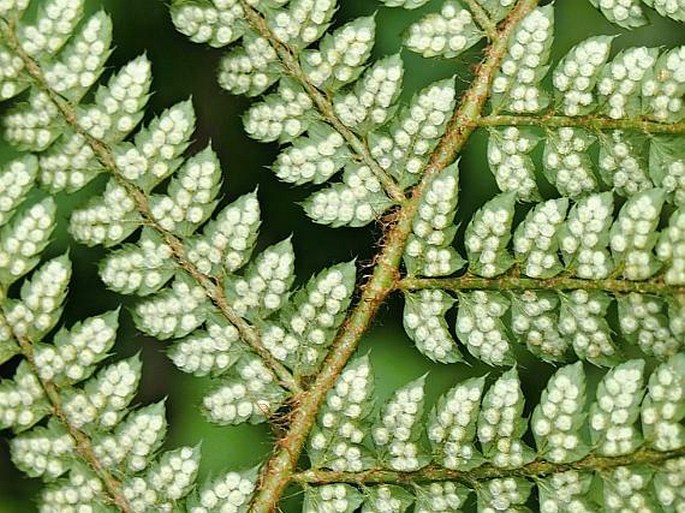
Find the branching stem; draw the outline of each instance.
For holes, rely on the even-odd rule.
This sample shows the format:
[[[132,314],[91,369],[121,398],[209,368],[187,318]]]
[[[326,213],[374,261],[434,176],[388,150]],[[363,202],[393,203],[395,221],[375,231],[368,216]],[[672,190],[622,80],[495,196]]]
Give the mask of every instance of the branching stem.
[[[4,37],[10,50],[21,58],[29,75],[33,80],[38,88],[47,94],[71,129],[82,136],[93,151],[98,161],[117,181],[134,201],[135,205],[145,224],[155,230],[169,247],[175,262],[203,288],[207,296],[229,322],[236,327],[241,337],[261,358],[283,386],[293,392],[300,392],[300,386],[286,367],[276,360],[264,346],[258,330],[245,320],[229,305],[221,285],[217,279],[200,271],[187,257],[183,242],[175,235],[161,226],[152,215],[147,197],[143,191],[123,176],[116,163],[111,149],[107,143],[93,136],[80,125],[76,112],[72,105],[50,87],[39,65],[21,46],[12,25],[0,25],[0,32]]]
[[[273,33],[260,13],[245,0],[239,0],[242,6],[249,24],[263,37],[267,40],[276,52],[286,73],[296,80],[304,89],[313,102],[321,116],[337,130],[357,155],[360,160],[366,165],[381,183],[386,193],[392,200],[401,205],[406,202],[406,197],[402,189],[391,176],[387,174],[372,155],[366,143],[361,139],[341,121],[335,112],[333,105],[329,97],[310,82],[293,51],[289,46],[281,42]]]
[[[257,489],[249,509],[250,513],[270,513],[276,510],[278,502],[294,471],[318,411],[328,392],[335,384],[345,365],[356,350],[362,336],[370,326],[380,305],[395,288],[399,275],[399,268],[406,243],[421,199],[436,174],[452,163],[459,152],[475,129],[473,121],[479,117],[487,99],[490,85],[506,51],[509,37],[519,21],[536,7],[538,0],[520,0],[507,18],[501,25],[498,35],[487,49],[484,61],[479,65],[473,83],[462,99],[447,127],[446,132],[428,162],[421,181],[412,191],[411,197],[398,212],[395,224],[388,229],[383,248],[378,255],[372,276],[362,288],[361,297],[338,332],[320,372],[314,379],[310,388],[299,397],[298,407],[293,411],[289,431],[279,442],[274,453],[262,469]]]
[[[332,483],[346,483],[359,485],[380,484],[418,484],[439,481],[451,481],[462,482],[470,485],[490,479],[516,477],[537,479],[565,471],[575,471],[608,472],[617,467],[629,465],[644,465],[657,467],[670,459],[685,457],[685,448],[663,452],[644,448],[628,455],[612,457],[592,454],[572,463],[554,463],[544,460],[536,460],[519,468],[511,469],[498,468],[490,464],[485,464],[468,471],[451,470],[442,467],[428,466],[414,472],[402,472],[380,469],[374,469],[361,472],[339,472],[324,470],[310,470],[295,474],[292,479],[298,482],[318,485]]]
[[[32,372],[40,384],[49,402],[55,416],[65,428],[75,443],[75,450],[80,459],[95,473],[102,483],[110,501],[123,513],[133,513],[133,510],[122,490],[121,482],[117,479],[105,468],[96,455],[89,435],[71,423],[62,406],[62,400],[59,388],[53,382],[43,379],[40,374],[34,358],[33,343],[27,338],[16,333],[7,319],[4,311],[0,310],[0,321],[11,329],[12,335],[20,349],[22,355],[26,360]]]
[[[485,290],[552,290],[556,291],[571,290],[600,290],[620,294],[633,292],[640,293],[677,296],[685,294],[685,286],[667,285],[660,279],[656,279],[644,281],[632,281],[616,279],[588,280],[563,275],[546,279],[537,279],[511,275],[505,275],[493,278],[484,278],[468,274],[455,278],[422,278],[408,277],[401,280],[397,285],[400,290],[440,289],[452,291]]]
[[[593,115],[572,117],[556,115],[551,113],[530,116],[518,115],[494,115],[484,116],[474,121],[476,125],[484,127],[509,126],[535,126],[545,128],[555,128],[568,127],[583,128],[595,131],[600,130],[630,130],[642,132],[648,134],[680,134],[685,133],[685,122],[671,123],[662,123],[639,118],[621,119],[615,119]]]

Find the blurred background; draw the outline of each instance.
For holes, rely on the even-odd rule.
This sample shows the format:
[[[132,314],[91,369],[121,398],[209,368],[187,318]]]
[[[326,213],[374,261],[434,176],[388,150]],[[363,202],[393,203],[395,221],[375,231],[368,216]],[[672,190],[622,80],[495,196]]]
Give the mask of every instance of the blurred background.
[[[225,173],[222,194],[222,205],[258,187],[264,217],[258,246],[265,247],[292,234],[297,258],[296,267],[299,284],[324,267],[357,257],[362,274],[367,273],[381,232],[376,225],[365,229],[332,229],[311,223],[297,204],[314,190],[307,187],[295,188],[277,181],[269,169],[278,151],[277,145],[258,144],[242,132],[241,115],[251,102],[243,98],[231,96],[219,88],[215,79],[217,64],[224,51],[193,44],[173,29],[165,2],[158,0],[88,0],[89,13],[104,8],[113,18],[115,48],[103,78],[134,57],[145,52],[152,62],[154,81],[144,123],[174,103],[192,97],[198,120],[190,155],[210,143],[218,153]],[[204,392],[216,385],[209,380],[194,378],[177,371],[164,356],[166,345],[136,333],[127,309],[131,302],[106,290],[97,274],[97,264],[104,252],[73,244],[65,230],[70,210],[104,187],[104,176],[76,195],[58,195],[60,226],[45,258],[69,251],[74,263],[74,275],[62,323],[68,327],[79,320],[124,305],[115,358],[142,353],[143,367],[141,389],[133,404],[146,404],[167,398],[169,428],[168,447],[203,443],[201,477],[226,469],[247,468],[257,465],[270,453],[272,440],[267,426],[216,427],[206,422],[197,407]],[[369,353],[377,375],[376,388],[380,404],[396,388],[428,371],[429,404],[449,387],[469,376],[500,372],[479,364],[467,355],[467,363],[435,366],[419,354],[401,329],[401,298],[395,296],[382,308],[372,330],[366,335],[359,351]],[[443,0],[434,0],[415,12],[384,8],[374,0],[342,0],[334,23],[341,24],[356,16],[377,13],[377,41],[374,58],[400,51],[402,33],[411,21],[440,6]],[[486,133],[478,132],[472,138],[461,159],[461,184],[463,192],[457,220],[461,225],[456,244],[464,251],[460,236],[474,211],[497,191],[485,158]],[[608,23],[586,0],[558,0],[556,8],[556,35],[552,53],[553,62],[586,37],[599,34],[618,34],[622,31]],[[459,92],[466,89],[482,49],[481,44],[455,60],[426,60],[405,50],[402,54],[406,67],[403,100],[434,80],[455,76]],[[27,478],[12,467],[6,440],[0,437],[0,513],[28,513],[36,511],[36,498],[40,482]],[[650,12],[651,25],[621,35],[614,43],[614,54],[622,47],[641,45],[672,47],[685,42],[682,28]],[[528,358],[526,351],[518,351],[519,371],[532,405],[554,368]],[[301,497],[295,490],[283,504],[286,511],[299,511]],[[0,165],[14,155],[13,150],[0,140]],[[16,360],[0,367],[1,377],[11,377]],[[0,103],[0,115],[10,106]],[[541,144],[534,157],[540,158]]]

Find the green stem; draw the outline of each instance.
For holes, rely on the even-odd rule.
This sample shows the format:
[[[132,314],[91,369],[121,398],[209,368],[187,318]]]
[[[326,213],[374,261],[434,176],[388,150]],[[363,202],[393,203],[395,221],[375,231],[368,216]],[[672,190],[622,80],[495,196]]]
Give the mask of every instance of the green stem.
[[[476,120],[475,125],[485,127],[508,126],[535,126],[545,128],[576,127],[592,130],[630,130],[643,132],[647,134],[676,134],[685,133],[685,122],[671,123],[662,123],[639,118],[623,119],[614,119],[593,115],[573,117],[556,115],[552,113],[546,113],[533,116],[515,115],[489,115]]]
[[[477,0],[464,0],[464,3],[473,16],[476,22],[486,34],[489,40],[492,40],[498,36],[496,23],[491,20],[488,14],[478,2]]]
[[[650,294],[675,296],[685,294],[685,286],[667,285],[660,279],[656,279],[644,281],[632,281],[615,279],[587,280],[563,275],[546,279],[538,279],[507,275],[491,278],[484,278],[467,274],[456,278],[422,278],[408,277],[401,280],[398,284],[399,289],[407,290],[440,289],[452,291],[479,290],[552,290],[556,291],[567,290],[600,290],[620,294],[632,292]]]
[[[405,204],[406,198],[403,190],[395,181],[378,163],[372,155],[366,143],[361,139],[341,121],[335,112],[333,105],[328,95],[321,91],[311,83],[303,70],[295,53],[289,46],[279,41],[268,26],[264,17],[245,0],[239,0],[242,6],[249,24],[263,37],[267,40],[276,52],[286,73],[296,80],[304,89],[323,118],[336,129],[354,151],[358,157],[372,172],[381,183],[387,195],[398,204]]]
[[[18,335],[8,321],[4,311],[0,309],[0,322],[4,325],[10,327],[13,337],[20,349],[22,355],[26,360],[32,372],[40,384],[50,404],[53,414],[65,428],[75,443],[75,451],[79,458],[92,470],[102,483],[109,500],[123,513],[133,513],[134,511],[122,490],[121,482],[109,472],[96,456],[91,439],[86,433],[71,423],[62,406],[62,398],[59,388],[53,382],[43,379],[40,374],[34,358],[33,343],[25,337]]]
[[[161,226],[151,214],[148,198],[143,191],[123,176],[116,163],[112,150],[106,142],[93,136],[80,125],[74,107],[50,87],[39,65],[30,55],[25,52],[18,40],[13,26],[0,24],[0,32],[4,37],[8,48],[22,60],[26,67],[26,71],[38,88],[47,94],[71,129],[83,137],[92,150],[100,163],[126,191],[133,200],[137,210],[141,216],[145,225],[155,230],[171,250],[174,261],[204,289],[207,296],[229,322],[235,326],[241,337],[261,358],[283,386],[293,392],[300,392],[300,386],[286,367],[275,359],[262,343],[260,335],[256,328],[246,321],[229,305],[220,282],[216,277],[203,273],[187,257],[184,245],[181,239]]]
[[[360,300],[350,312],[333,343],[320,372],[313,381],[311,387],[297,398],[288,432],[278,443],[274,453],[262,468],[257,489],[249,509],[250,513],[269,513],[276,510],[278,502],[294,471],[318,411],[328,392],[335,384],[344,367],[357,348],[362,336],[370,326],[379,307],[395,288],[399,275],[399,267],[420,201],[435,175],[453,162],[475,128],[473,121],[479,117],[487,100],[490,85],[506,51],[508,39],[518,22],[536,7],[538,0],[520,0],[508,17],[502,24],[498,35],[486,51],[485,59],[478,67],[474,81],[463,97],[448,125],[446,132],[425,167],[422,180],[412,191],[411,197],[396,214],[396,222],[388,229],[383,248],[377,256],[373,273],[369,281],[362,287]]]
[[[637,465],[660,466],[670,459],[685,457],[685,448],[663,452],[645,448],[628,455],[611,457],[591,454],[574,463],[555,463],[544,460],[536,460],[522,467],[514,469],[497,468],[488,463],[467,471],[453,470],[435,466],[429,466],[413,472],[402,472],[380,469],[375,469],[359,472],[340,472],[324,470],[309,470],[293,475],[293,480],[302,483],[321,485],[333,483],[346,483],[358,485],[381,484],[418,484],[439,481],[451,481],[462,482],[471,486],[483,480],[514,477],[529,478],[541,478],[554,474],[569,471],[606,472],[621,466]]]

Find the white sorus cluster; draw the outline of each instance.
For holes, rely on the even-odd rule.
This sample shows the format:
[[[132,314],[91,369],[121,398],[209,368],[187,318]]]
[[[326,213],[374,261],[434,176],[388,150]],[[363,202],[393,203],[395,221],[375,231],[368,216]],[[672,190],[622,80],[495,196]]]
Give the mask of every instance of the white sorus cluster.
[[[654,370],[650,378],[647,395],[643,403],[641,415],[644,435],[649,442],[660,451],[666,451],[681,448],[685,443],[685,428],[680,424],[684,414],[682,406],[685,395],[685,354],[677,354]]]
[[[501,94],[506,96],[505,107],[509,110],[516,113],[529,112],[535,112],[546,106],[548,100],[544,92],[538,88],[539,82],[546,70],[545,65],[549,56],[549,50],[552,41],[553,25],[553,10],[548,6],[533,11],[522,20],[512,38],[508,52],[502,63],[499,73],[494,80],[492,89],[495,94]]]
[[[59,60],[45,69],[45,80],[57,93],[65,93],[69,96],[74,95],[80,97],[96,80],[109,53],[109,45],[111,37],[111,19],[101,11],[88,19],[80,31],[65,49],[61,52]]]
[[[346,143],[342,135],[326,125],[315,125],[309,129],[309,137],[297,139],[293,146],[287,148],[278,155],[273,170],[279,179],[286,182],[300,185],[307,182],[322,183],[326,181],[338,171],[349,157]]]
[[[320,50],[313,50],[304,52],[301,59],[305,73],[311,82],[319,88],[331,83],[334,88],[337,84],[344,84],[353,80],[357,77],[373,46],[375,37],[375,23],[373,17],[363,17],[355,20],[341,27],[323,41]]]
[[[531,427],[536,439],[538,450],[547,459],[556,463],[575,461],[580,454],[582,442],[579,433],[581,425],[584,419],[585,399],[585,378],[580,361],[575,364],[564,367],[555,373],[549,381],[539,404],[535,409],[532,418]]]
[[[203,398],[203,405],[209,418],[214,422],[224,424],[237,424],[251,420],[257,420],[269,416],[274,410],[274,399],[277,394],[273,392],[275,378],[258,357],[246,358],[236,364],[238,379],[229,381],[223,386]]]
[[[384,4],[389,7],[401,7],[407,9],[415,9],[427,3],[430,0],[379,0]]]
[[[420,426],[424,392],[425,379],[423,377],[410,383],[396,392],[383,409],[378,422],[372,432],[374,442],[380,453],[385,454],[387,463],[391,469],[401,471],[413,471],[419,469],[424,463],[420,453],[420,443],[413,440],[414,431]]]
[[[488,481],[479,494],[479,513],[491,513],[504,512],[506,513],[520,510],[516,507],[525,504],[530,494],[531,485],[522,478],[512,478],[507,478],[495,479]]]
[[[152,458],[151,454],[162,443],[166,429],[166,424],[163,405],[159,404],[133,412],[127,417],[126,421],[117,428],[116,434],[103,437],[93,448],[94,452],[98,459],[105,467],[112,468],[117,466],[124,462],[127,469],[134,473],[144,470]]]
[[[186,338],[178,341],[174,346],[169,356],[177,367],[185,372],[200,376],[204,376],[213,373],[220,373],[230,367],[236,360],[235,345],[239,339],[239,334],[236,328],[230,324],[223,326],[210,323],[205,331],[197,331]]]
[[[599,8],[609,21],[613,22],[625,27],[632,27],[641,25],[645,23],[641,6],[639,0],[591,0],[593,4]]]
[[[63,474],[69,465],[69,461],[75,449],[74,439],[67,433],[60,430],[48,428],[38,428],[25,435],[18,436],[10,441],[13,462],[20,469],[32,477],[44,476],[48,479],[53,479]]]
[[[230,43],[240,36],[242,31],[236,26],[238,21],[244,17],[244,12],[239,2],[235,0],[217,0],[207,4],[188,4],[174,3],[171,9],[172,20],[177,30],[187,36],[195,43],[206,43],[215,48],[220,48]]]
[[[18,16],[26,9],[28,5],[30,0],[0,0],[0,14],[4,15],[12,13]]]
[[[366,498],[364,508],[377,513],[403,513],[413,501],[413,497],[407,491],[400,487],[392,485],[381,485],[368,488],[366,492]]]
[[[236,279],[230,286],[233,292],[231,306],[239,314],[244,316],[251,313],[256,314],[261,311],[272,312],[281,308],[286,298],[294,277],[294,255],[291,241],[289,239],[268,248],[260,254],[244,276]]]
[[[450,333],[444,316],[454,303],[454,299],[442,290],[436,289],[429,289],[411,293],[406,293],[405,298],[405,308],[403,318],[404,326],[407,333],[414,342],[421,353],[435,361],[443,363],[453,363],[460,360],[461,356],[457,349],[456,344]]]
[[[260,222],[260,206],[255,194],[251,193],[241,197],[233,203],[224,208],[203,230],[203,235],[190,242],[187,252],[187,257],[202,273],[210,274],[224,270],[228,273],[232,273],[239,269],[246,263],[253,248]]]
[[[666,509],[671,508],[677,513],[683,513],[685,506],[685,457],[680,457],[667,460],[661,465],[659,470],[654,477],[654,483],[656,491],[655,495],[660,504]]]
[[[66,189],[71,190],[80,189],[98,173],[102,171],[102,167],[97,161],[92,147],[88,145],[84,136],[80,134],[74,133],[70,136],[65,136],[49,147],[47,151],[40,155],[40,183],[53,193]]]
[[[55,204],[53,198],[49,197],[35,204],[14,218],[11,226],[3,230],[0,246],[0,273],[7,274],[15,280],[27,273],[36,262],[36,258],[47,244],[55,226]]]
[[[464,504],[468,491],[462,487],[452,482],[435,482],[425,486],[415,488],[417,491],[416,505],[414,509],[415,513],[446,513],[458,511],[460,507]]]
[[[503,374],[490,388],[484,397],[479,416],[477,433],[485,454],[494,466],[517,468],[528,462],[532,457],[529,450],[520,439],[522,421],[521,416],[524,400],[516,370],[512,369]]]
[[[592,170],[592,166],[588,153],[588,149],[596,139],[581,129],[575,129],[568,127],[563,127],[548,137],[545,146],[543,161],[545,174],[550,183],[564,196],[575,197],[597,189],[597,181]]]
[[[563,360],[568,351],[570,344],[558,331],[558,311],[559,301],[557,293],[547,293],[540,291],[526,290],[521,294],[517,294],[512,297],[511,320],[512,331],[525,343],[530,351],[544,359],[548,359],[554,361]]]
[[[352,290],[352,281],[354,276],[352,264],[342,264],[349,267],[345,270],[341,265],[327,270],[318,275],[313,282],[295,296],[293,304],[299,305],[288,318],[283,319],[283,327],[274,325],[264,330],[262,338],[265,347],[279,360],[292,360],[298,364],[308,367],[315,366],[323,355],[324,346],[330,343],[329,331],[336,326],[341,312],[347,307]]]
[[[136,246],[128,247],[111,254],[106,258],[100,270],[100,277],[108,287],[120,293],[127,294],[152,292],[157,290],[168,280],[173,269],[173,265],[169,265],[172,254],[171,248],[150,232],[150,236],[143,236]]]
[[[24,199],[29,190],[32,188],[37,172],[37,161],[32,155],[27,157],[13,160],[5,164],[3,168],[0,172],[0,226],[4,225],[14,213],[15,209]]]
[[[182,336],[192,331],[204,321],[204,313],[201,308],[207,303],[206,291],[200,286],[193,285],[177,279],[172,286],[146,302],[139,303],[135,308],[136,324],[141,330],[159,339],[165,339],[174,336]]]
[[[674,203],[679,206],[685,206],[685,160],[681,159],[664,162],[664,166],[666,173],[660,185],[669,193],[674,193]]]
[[[333,0],[296,0],[291,2],[288,10],[279,10],[267,20],[270,27],[274,34],[281,42],[295,46],[307,46],[317,40],[325,30],[337,6],[337,2]]]
[[[41,497],[40,513],[96,513],[96,505],[104,500],[105,492],[104,485],[94,474],[78,469],[70,472],[68,481],[57,487],[46,487]]]
[[[136,360],[124,360],[106,367],[94,379],[87,382],[84,389],[75,392],[64,401],[63,407],[65,415],[74,427],[79,428],[95,421],[102,427],[109,428],[116,426],[137,389],[140,376],[140,362]]]
[[[390,136],[380,136],[371,149],[372,154],[384,169],[389,169],[398,163],[402,166],[395,171],[402,177],[405,172],[414,175],[419,175],[425,159],[442,133],[455,101],[455,94],[454,81],[450,79],[432,84],[421,91],[412,101],[410,105],[401,115],[397,122],[393,123],[390,128]]]
[[[0,49],[0,99],[4,100],[13,97],[27,87],[22,73],[24,68],[24,64],[20,57],[9,51],[4,47]]]
[[[163,455],[160,462],[144,477],[135,477],[124,483],[123,493],[129,504],[133,513],[145,513],[149,511],[157,511],[161,513],[171,513],[175,501],[183,498],[194,484],[199,465],[199,450],[188,447],[183,447]]]
[[[527,276],[535,278],[549,278],[562,270],[562,266],[557,255],[558,250],[557,233],[565,219],[569,201],[565,198],[549,200],[539,204],[531,210],[514,234],[514,248],[517,258],[525,261],[523,271]]]
[[[346,125],[353,128],[365,124],[376,126],[383,124],[387,120],[390,113],[390,108],[396,99],[400,91],[403,74],[403,64],[399,55],[394,55],[376,62],[364,75],[355,87],[354,91],[334,97],[333,104],[335,112],[342,122]]]
[[[243,48],[235,49],[222,58],[219,64],[218,77],[218,83],[224,89],[234,94],[246,94],[253,96],[262,92],[271,85],[278,76],[275,66],[277,59],[276,51],[265,38],[252,34],[248,34],[242,40]]]
[[[363,499],[361,495],[356,489],[349,485],[343,484],[330,484],[307,489],[303,513],[349,513],[355,511],[361,503]]]
[[[144,55],[130,62],[111,78],[106,88],[101,89],[96,96],[95,105],[86,109],[79,117],[79,125],[94,137],[98,138],[118,141],[121,140],[133,130],[142,116],[141,110],[147,101],[151,80],[151,66],[149,61]]]
[[[39,345],[34,350],[34,360],[39,375],[43,380],[57,382],[77,382],[87,377],[93,365],[103,359],[108,351],[112,346],[116,337],[116,329],[109,324],[117,325],[115,319],[110,314],[109,319],[105,317],[95,317],[85,320],[82,325],[74,327],[70,333],[60,332],[57,337],[55,345]]]
[[[141,131],[136,137],[136,146],[124,146],[123,151],[115,151],[115,161],[123,177],[129,180],[142,180],[147,177],[154,184],[160,181],[173,171],[176,164],[174,159],[179,156],[186,147],[188,138],[194,127],[194,114],[190,102],[183,102],[173,106],[165,111],[157,118],[151,122],[148,128]]]
[[[454,249],[450,245],[454,236],[453,230],[449,230],[453,224],[458,192],[458,171],[456,166],[450,166],[432,181],[429,189],[422,198],[418,209],[418,213],[413,222],[412,234],[409,239],[405,252],[406,256],[412,258],[416,263],[408,261],[407,266],[410,274],[419,274],[427,276],[443,276],[454,272],[459,266],[463,262]]]
[[[640,360],[633,360],[615,367],[609,371],[600,383],[596,396],[597,400],[591,407],[589,418],[592,438],[600,453],[609,456],[628,454],[634,450],[640,443],[638,431],[634,425],[638,415],[638,409],[643,393],[643,373],[644,362]]]
[[[124,187],[123,187],[110,180],[102,197],[90,206],[73,212],[70,219],[70,231],[76,240],[91,245],[97,245],[102,244],[113,245],[127,236],[137,225],[138,216],[135,203]]]
[[[310,441],[310,447],[317,453],[310,456],[315,466],[325,467],[337,471],[360,472],[364,466],[360,445],[364,438],[364,433],[359,424],[368,412],[373,378],[368,358],[363,358],[347,366],[334,387],[326,396],[326,402],[319,415],[318,423],[320,428],[315,429]]]
[[[24,285],[22,292],[22,300],[14,303],[5,316],[15,336],[30,336],[36,340],[49,331],[58,320],[71,273],[71,263],[64,257],[59,257],[48,262],[35,272],[29,285]]]
[[[599,279],[606,278],[613,269],[614,265],[610,255],[606,248],[608,241],[608,234],[613,216],[613,195],[609,192],[584,196],[572,208],[568,216],[568,220],[559,233],[559,242],[567,267],[573,267],[576,275],[585,279]]]
[[[628,467],[616,467],[607,477],[604,486],[603,492],[604,506],[609,513],[639,513],[657,511],[652,502],[650,486],[652,473]]]
[[[622,261],[624,265],[623,274],[626,279],[633,280],[641,280],[650,277],[659,267],[652,251],[656,242],[654,233],[659,221],[665,194],[662,189],[650,189],[637,194],[631,197],[622,208],[616,221],[612,227],[610,234],[610,244],[613,255],[616,262]]]
[[[480,379],[471,379],[452,388],[444,397],[441,402],[442,407],[436,410],[427,428],[427,436],[432,446],[438,448],[441,456],[439,463],[446,468],[453,469],[463,469],[472,466],[477,455],[473,442],[483,388],[484,380]]]
[[[57,128],[59,124],[57,120],[59,113],[56,106],[45,92],[36,92],[29,97],[28,103],[10,110],[3,120],[5,139],[14,146],[23,147],[36,151],[43,151],[59,134]]]
[[[456,331],[459,338],[467,347],[470,353],[487,364],[496,366],[510,363],[512,357],[511,350],[506,330],[501,318],[509,308],[509,302],[501,293],[488,291],[475,291],[459,295],[459,305],[456,326]]]
[[[631,293],[618,298],[619,320],[621,331],[628,339],[636,342],[644,353],[659,358],[665,358],[678,352],[682,342],[674,336],[669,328],[668,318],[664,313],[664,304],[661,298],[644,294]]]
[[[644,80],[642,86],[643,108],[649,109],[649,116],[659,121],[676,121],[683,117],[683,96],[685,92],[685,46],[672,49],[662,55],[657,63],[654,75]]]
[[[685,20],[685,5],[682,0],[645,0],[645,3],[658,11],[661,15],[670,17],[678,21],[682,21]]]
[[[0,427],[7,427],[26,428],[32,425],[43,416],[42,410],[46,405],[46,400],[42,386],[37,377],[26,368],[20,365],[15,378],[14,383],[10,382],[0,383]]]
[[[220,478],[214,480],[199,491],[199,498],[196,506],[191,506],[188,510],[189,513],[237,513],[243,510],[250,500],[255,488],[255,482],[252,480],[236,472],[230,472]]]
[[[295,83],[282,79],[277,93],[266,97],[264,101],[252,106],[248,111],[244,121],[245,130],[252,138],[264,142],[269,142],[279,140],[291,140],[298,136],[307,128],[308,122],[306,118],[313,106],[311,98]]]
[[[610,300],[609,296],[599,291],[590,292],[581,289],[572,291],[567,294],[562,295],[562,304],[559,319],[558,329],[561,334],[570,338],[575,352],[579,358],[598,362],[608,360],[618,352],[612,341],[610,330],[605,317]]]
[[[560,473],[556,473],[540,481],[538,488],[540,492],[540,513],[593,513],[595,510],[588,505],[584,499],[590,487],[591,479],[591,474],[582,474],[576,470],[571,470]]]
[[[678,210],[671,215],[670,221],[668,227],[663,231],[657,246],[656,251],[658,258],[667,263],[666,270],[664,274],[664,281],[669,284],[685,284],[685,208]]]
[[[563,113],[568,116],[575,116],[585,114],[590,110],[595,99],[592,91],[602,68],[605,64],[610,52],[612,38],[608,36],[597,36],[589,38],[575,46],[566,55],[554,71],[553,76],[553,85],[560,94]]]
[[[345,170],[342,183],[337,183],[312,195],[305,204],[305,209],[310,217],[318,223],[336,226],[346,225],[351,226],[364,226],[387,209],[393,203],[383,192],[381,184],[368,166],[349,164]]]
[[[476,274],[485,277],[493,277],[503,272],[511,266],[511,259],[507,252],[506,248],[509,241],[514,212],[514,205],[515,197],[513,193],[504,193],[494,198],[487,203],[474,215],[467,228],[465,236],[465,244],[467,250],[470,270]]]
[[[23,50],[34,57],[42,53],[53,54],[61,48],[71,35],[82,15],[84,0],[50,0],[41,6],[37,16],[35,25],[23,25],[19,27],[19,35]]]
[[[643,190],[654,187],[645,169],[645,164],[637,155],[646,149],[636,146],[637,142],[625,137],[622,131],[614,130],[609,137],[603,137],[601,141],[599,160],[599,169],[603,179],[622,195],[631,196]]]
[[[503,192],[514,192],[520,199],[529,200],[536,198],[539,194],[535,178],[535,168],[531,157],[527,155],[534,149],[539,139],[527,131],[523,131],[516,127],[509,127],[502,130],[492,130],[489,137],[487,154],[489,166],[495,177],[498,188]]]
[[[150,203],[151,215],[165,231],[190,232],[210,215],[215,205],[215,199],[220,185],[221,173],[220,165],[216,156],[210,147],[188,160],[179,173],[171,182],[166,196],[153,197]]]
[[[427,57],[439,56],[449,58],[456,56],[480,39],[482,34],[475,25],[471,14],[468,10],[461,8],[460,4],[452,0],[447,0],[443,5],[439,13],[430,13],[418,22],[411,25],[405,43],[408,48]]]
[[[615,57],[611,63],[604,68],[597,86],[597,91],[604,97],[605,109],[609,117],[616,119],[638,114],[640,110],[639,100],[640,86],[643,79],[655,64],[658,51],[656,48],[637,47],[625,50]]]

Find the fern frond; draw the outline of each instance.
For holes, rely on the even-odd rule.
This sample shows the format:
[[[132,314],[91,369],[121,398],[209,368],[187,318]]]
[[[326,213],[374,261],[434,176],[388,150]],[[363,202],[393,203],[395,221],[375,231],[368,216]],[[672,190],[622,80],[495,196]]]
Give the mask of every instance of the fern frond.
[[[654,369],[646,388],[643,379],[644,361],[631,360],[609,371],[602,379],[594,392],[588,394],[585,373],[580,363],[560,368],[550,379],[528,423],[521,415],[524,402],[516,370],[510,370],[493,382],[483,396],[485,378],[472,378],[452,388],[437,402],[426,425],[426,435],[431,444],[430,452],[419,440],[405,455],[416,454],[425,461],[417,466],[396,466],[393,460],[385,460],[386,440],[397,439],[391,446],[399,451],[413,440],[412,427],[421,425],[421,384],[413,383],[397,392],[378,417],[383,424],[399,422],[392,431],[372,435],[376,456],[375,466],[362,472],[344,471],[325,462],[294,476],[305,488],[311,511],[328,511],[337,499],[355,504],[362,500],[378,501],[382,493],[385,499],[378,507],[384,511],[404,511],[414,495],[417,510],[444,511],[461,506],[473,489],[477,493],[479,511],[520,511],[535,486],[539,489],[541,511],[617,511],[622,507],[668,512],[678,498],[671,487],[682,480],[682,455],[683,429],[679,423],[682,413],[684,354],[677,354]],[[535,452],[519,440],[529,428],[535,439]],[[599,493],[586,495],[592,481]],[[590,394],[595,398],[586,414]],[[641,423],[644,439],[639,433],[636,423]],[[359,362],[352,362],[349,369],[358,367]],[[652,467],[662,461],[668,462],[660,467]]]

